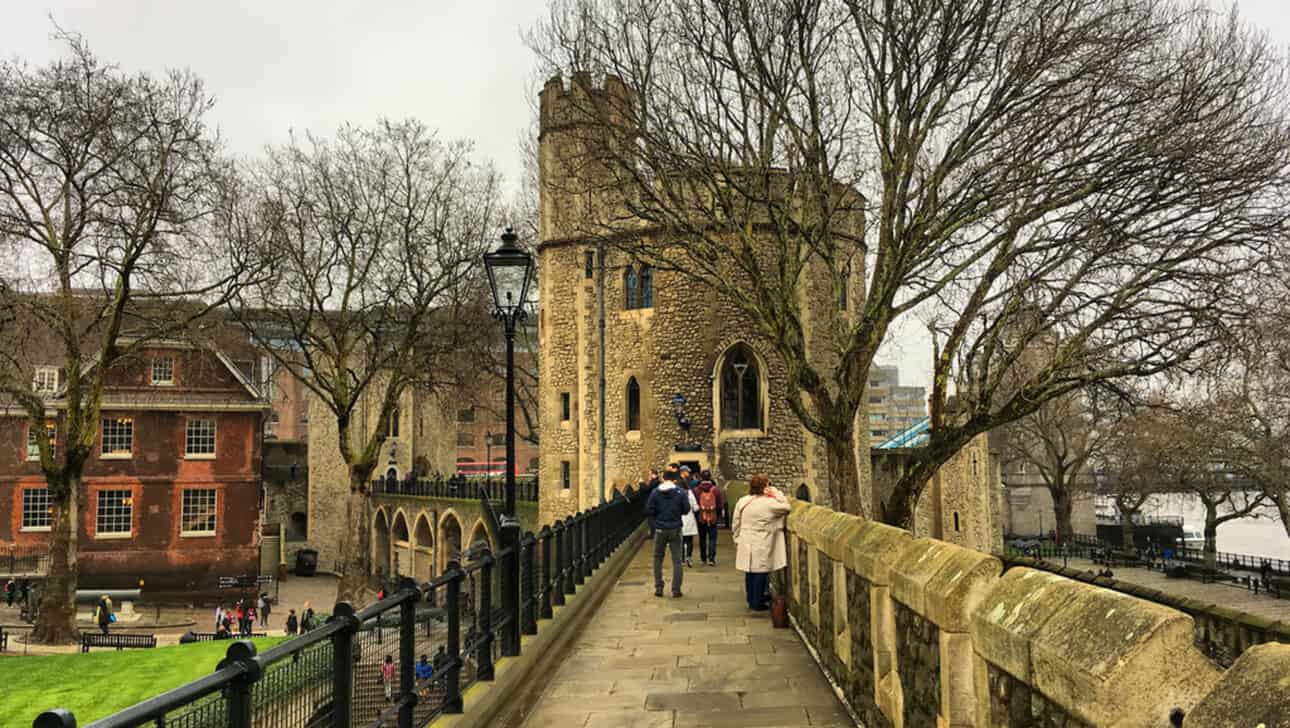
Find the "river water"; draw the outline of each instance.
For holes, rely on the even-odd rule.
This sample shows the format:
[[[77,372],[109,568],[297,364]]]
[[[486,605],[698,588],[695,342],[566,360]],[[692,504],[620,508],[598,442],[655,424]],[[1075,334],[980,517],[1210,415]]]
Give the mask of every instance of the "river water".
[[[1219,525],[1217,533],[1217,549],[1221,552],[1253,555],[1290,560],[1290,541],[1275,508],[1269,507],[1260,511],[1257,518],[1242,518]],[[1204,525],[1204,508],[1196,497],[1180,495],[1156,496],[1144,511],[1144,515],[1159,516],[1183,516],[1185,530],[1202,532]]]

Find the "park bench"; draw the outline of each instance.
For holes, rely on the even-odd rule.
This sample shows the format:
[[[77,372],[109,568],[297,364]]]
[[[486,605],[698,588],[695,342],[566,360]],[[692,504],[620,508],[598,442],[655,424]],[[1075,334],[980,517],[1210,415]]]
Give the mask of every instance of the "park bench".
[[[88,653],[92,647],[114,648],[119,651],[125,649],[148,648],[155,648],[157,644],[156,636],[147,634],[107,634],[81,633],[81,653]]]
[[[221,640],[228,640],[250,638],[261,638],[269,636],[264,632],[253,632],[248,635],[240,635],[236,633],[229,633],[223,636],[213,632],[204,632],[200,633],[192,632],[188,632],[180,638],[180,643],[183,644]]]
[[[1137,553],[1128,551],[1118,550],[1111,550],[1108,555],[1106,560],[1108,566],[1112,567],[1121,566],[1142,566],[1145,562]]]

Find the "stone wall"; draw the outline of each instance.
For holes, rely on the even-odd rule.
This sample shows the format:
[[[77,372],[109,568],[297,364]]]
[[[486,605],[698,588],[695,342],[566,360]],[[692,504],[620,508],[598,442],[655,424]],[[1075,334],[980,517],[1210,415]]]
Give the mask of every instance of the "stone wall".
[[[1290,646],[1267,645],[1250,649],[1224,673],[1193,645],[1194,620],[1180,611],[1059,575],[1020,566],[1006,570],[994,556],[797,501],[788,522],[790,563],[787,578],[777,578],[777,590],[787,595],[791,615],[865,726],[922,728],[926,726],[996,727],[1169,726],[1168,713],[1177,707],[1190,714],[1185,726],[1290,726],[1290,692],[1283,677],[1290,672]]]
[[[1197,647],[1221,667],[1231,666],[1242,654],[1253,646],[1271,642],[1290,644],[1290,620],[1280,620],[1242,612],[1207,601],[1168,593],[1131,582],[1096,576],[1086,570],[1063,567],[1057,563],[1010,556],[1003,559],[1008,566],[1026,566],[1058,574],[1077,581],[1091,583],[1174,609],[1190,616],[1194,623],[1194,641]]]

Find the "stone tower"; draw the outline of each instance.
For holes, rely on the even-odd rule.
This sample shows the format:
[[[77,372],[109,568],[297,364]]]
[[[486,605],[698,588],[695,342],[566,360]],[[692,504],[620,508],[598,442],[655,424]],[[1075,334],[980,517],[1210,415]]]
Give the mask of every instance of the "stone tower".
[[[560,78],[550,80],[541,91],[539,149],[540,218],[538,251],[540,378],[541,519],[546,522],[595,505],[601,497],[601,354],[604,350],[604,487],[607,494],[643,480],[648,469],[674,461],[712,469],[720,481],[738,487],[753,473],[766,471],[774,483],[793,493],[803,484],[818,498],[826,461],[822,444],[804,429],[785,401],[786,374],[770,347],[750,334],[755,328],[733,304],[678,273],[652,270],[631,255],[629,245],[604,244],[608,236],[651,244],[655,231],[617,210],[602,155],[630,139],[630,96],[620,81],[611,77],[596,86],[588,76],[576,75],[567,86]],[[801,297],[811,356],[828,357],[825,339],[839,313],[822,267],[808,273]],[[592,113],[623,120],[611,133],[588,119]],[[854,274],[850,301],[860,301],[862,274]]]

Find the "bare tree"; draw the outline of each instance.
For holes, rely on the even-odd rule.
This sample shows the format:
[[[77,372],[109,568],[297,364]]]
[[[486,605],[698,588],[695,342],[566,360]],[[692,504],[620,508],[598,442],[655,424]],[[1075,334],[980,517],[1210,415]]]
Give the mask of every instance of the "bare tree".
[[[588,101],[575,115],[586,199],[596,204],[586,231],[709,285],[741,311],[788,369],[787,402],[805,427],[828,444],[830,498],[839,509],[859,510],[852,432],[872,360],[894,321],[913,312],[932,320],[940,343],[933,373],[930,440],[876,514],[889,523],[906,524],[930,475],[973,437],[1099,382],[1150,376],[1186,364],[1220,332],[1234,308],[1233,282],[1257,271],[1283,230],[1290,134],[1284,115],[1284,64],[1265,39],[1201,5],[1184,6],[1164,0],[1042,0],[935,3],[898,0],[562,0],[529,38],[549,73],[568,73],[574,84],[591,85],[594,73],[613,77],[609,92],[573,95]],[[828,355],[811,357],[800,304],[806,282],[823,276],[836,300],[849,284],[865,294],[827,335]],[[1039,343],[1044,354],[1015,374]]]
[[[1095,390],[1091,392],[1076,392],[1047,401],[1034,412],[1005,426],[1003,456],[1005,468],[1020,466],[1038,473],[1051,496],[1057,532],[1060,539],[1067,540],[1074,532],[1072,521],[1074,501],[1079,497],[1091,498],[1096,489],[1092,466],[1101,450],[1113,437],[1116,411],[1105,399],[1106,395]]]
[[[240,298],[234,312],[253,337],[335,417],[339,454],[348,469],[347,529],[340,549],[341,599],[358,598],[370,581],[370,503],[367,487],[399,399],[411,386],[433,391],[459,381],[463,352],[477,349],[477,340],[496,327],[487,322],[481,256],[496,235],[498,219],[498,177],[491,167],[472,162],[470,143],[442,141],[419,121],[382,121],[373,128],[342,127],[333,140],[310,137],[270,151],[251,173],[231,231],[241,249],[271,265],[275,276]],[[375,413],[370,426],[355,414],[365,409]]]
[[[93,455],[105,382],[110,372],[156,338],[185,332],[228,298],[247,272],[242,260],[225,258],[212,233],[227,174],[214,133],[205,123],[213,102],[199,78],[175,70],[161,77],[130,75],[96,57],[78,36],[59,32],[68,54],[44,67],[32,67],[17,61],[0,64],[0,255],[4,260],[3,305],[15,324],[0,334],[0,392],[36,433],[45,431],[50,408],[59,414],[48,423],[58,440],[37,437],[40,465],[48,485],[52,514],[49,573],[33,638],[42,643],[65,643],[76,637],[74,597],[77,581],[77,535],[83,468]],[[33,381],[34,368],[50,364],[59,374]],[[227,275],[212,275],[216,258]]]

